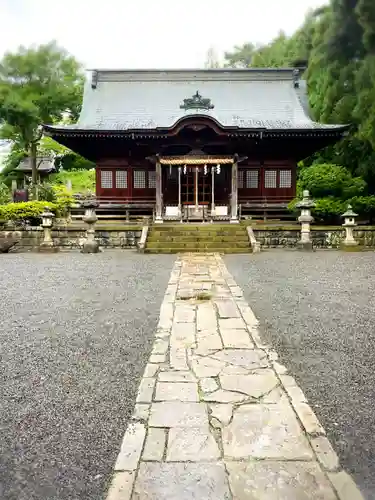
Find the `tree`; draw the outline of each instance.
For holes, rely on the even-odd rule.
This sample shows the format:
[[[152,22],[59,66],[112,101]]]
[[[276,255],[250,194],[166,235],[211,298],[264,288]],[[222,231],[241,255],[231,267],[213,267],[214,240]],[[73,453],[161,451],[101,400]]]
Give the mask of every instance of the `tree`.
[[[247,43],[241,46],[235,46],[232,52],[225,52],[226,67],[241,68],[248,68],[252,66],[252,62],[254,53],[257,47],[252,43]]]
[[[205,64],[205,68],[210,69],[220,68],[220,63],[215,50],[212,46],[207,52],[207,54]]]
[[[41,127],[42,123],[51,123],[61,121],[66,114],[76,118],[82,98],[82,85],[83,77],[79,63],[63,49],[58,47],[54,41],[45,45],[30,48],[20,47],[16,53],[6,53],[0,64],[0,120],[2,137],[10,139],[21,149],[30,156],[32,165],[32,183],[34,190],[34,194],[37,198],[37,149],[42,136]]]

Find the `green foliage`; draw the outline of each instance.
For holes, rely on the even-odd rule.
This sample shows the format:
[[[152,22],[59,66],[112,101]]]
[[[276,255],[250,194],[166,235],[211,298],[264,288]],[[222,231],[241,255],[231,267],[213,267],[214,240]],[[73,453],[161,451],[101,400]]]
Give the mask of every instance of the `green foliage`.
[[[345,211],[348,204],[337,198],[331,197],[327,197],[314,200],[316,204],[313,212],[315,220],[318,222],[322,222],[332,224],[337,224],[342,223],[341,216]]]
[[[11,200],[11,192],[9,188],[6,184],[2,183],[0,183],[0,205],[3,204],[9,203]]]
[[[41,138],[40,126],[44,123],[51,123],[62,120],[66,113],[70,113],[71,117],[76,117],[81,104],[83,79],[80,66],[77,61],[64,50],[58,47],[55,41],[35,48],[20,47],[16,53],[6,53],[0,63],[0,120],[2,137],[10,139],[16,143],[19,149],[28,153],[33,160],[33,182],[36,183],[37,173],[35,162],[37,151],[37,146]]]
[[[84,194],[91,193],[95,192],[95,170],[74,170],[72,171],[61,171],[57,173],[50,176],[50,182],[58,186],[67,185],[67,182],[69,179],[72,183],[72,192],[75,193]]]
[[[38,221],[44,211],[45,207],[47,207],[52,211],[56,213],[58,212],[58,207],[53,203],[48,202],[44,201],[33,201],[29,202],[15,203],[11,203],[4,205],[0,205],[0,220],[7,221]]]
[[[56,166],[60,169],[66,171],[85,170],[89,170],[95,168],[95,164],[79,155],[71,152],[59,158],[56,162]]]
[[[302,169],[299,176],[298,187],[300,193],[304,189],[308,189],[313,198],[333,197],[345,200],[355,196],[361,195],[366,190],[366,183],[361,177],[352,177],[350,171],[341,166],[332,164],[316,164],[309,167]]]

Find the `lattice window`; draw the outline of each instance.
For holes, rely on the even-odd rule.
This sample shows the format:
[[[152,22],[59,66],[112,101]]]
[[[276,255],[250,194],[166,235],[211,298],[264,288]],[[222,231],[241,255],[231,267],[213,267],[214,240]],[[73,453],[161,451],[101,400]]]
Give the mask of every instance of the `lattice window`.
[[[238,178],[237,180],[238,188],[242,189],[244,186],[244,170],[238,170]]]
[[[275,170],[266,170],[265,173],[264,186],[266,189],[269,188],[276,188],[277,186],[277,171]]]
[[[133,175],[133,187],[136,189],[145,189],[146,187],[146,171],[142,170],[134,170]]]
[[[148,174],[148,188],[153,189],[157,188],[156,187],[156,171],[149,171]]]
[[[113,185],[113,175],[112,171],[101,170],[101,188],[104,189],[112,189]]]
[[[121,189],[127,189],[128,185],[127,172],[126,170],[117,170],[116,173],[116,188]]]
[[[246,173],[246,188],[249,189],[258,189],[259,175],[259,174],[258,170],[248,170]]]
[[[292,186],[292,174],[291,170],[280,170],[280,174],[279,187],[282,188],[291,188]]]

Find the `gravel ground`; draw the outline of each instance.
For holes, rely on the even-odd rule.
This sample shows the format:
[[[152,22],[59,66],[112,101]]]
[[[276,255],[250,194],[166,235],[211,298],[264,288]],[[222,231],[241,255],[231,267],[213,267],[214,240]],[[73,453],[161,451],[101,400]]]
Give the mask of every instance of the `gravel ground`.
[[[351,473],[367,499],[375,499],[375,273],[375,256],[374,252],[350,253],[324,251],[308,254],[290,251],[270,251],[252,256],[226,256],[225,261],[229,270],[242,288],[246,297],[262,325],[263,336],[274,346],[282,360],[296,378],[326,430],[341,460],[342,465]]]
[[[5,500],[102,500],[134,402],[138,386],[150,352],[160,307],[174,260],[172,256],[147,256],[125,251],[108,251],[98,255],[83,255],[79,253],[63,253],[55,255],[21,254],[2,255],[0,261],[0,364],[1,370],[0,427],[0,499]]]

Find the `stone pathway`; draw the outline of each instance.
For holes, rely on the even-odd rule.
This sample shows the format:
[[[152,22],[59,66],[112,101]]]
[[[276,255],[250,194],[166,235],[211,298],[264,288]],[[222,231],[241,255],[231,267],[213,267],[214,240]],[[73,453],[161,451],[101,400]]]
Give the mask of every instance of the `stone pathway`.
[[[258,321],[218,254],[184,254],[175,264],[161,309],[153,350],[140,385],[132,421],[128,426],[114,469],[114,473],[107,500],[230,500],[360,500],[362,496],[348,474],[340,468],[337,457],[328,440],[323,429],[294,379],[277,360],[277,355],[269,346],[263,345],[258,332]]]

